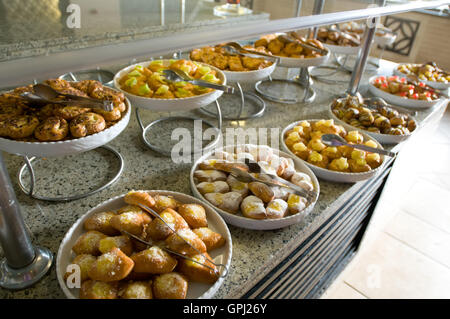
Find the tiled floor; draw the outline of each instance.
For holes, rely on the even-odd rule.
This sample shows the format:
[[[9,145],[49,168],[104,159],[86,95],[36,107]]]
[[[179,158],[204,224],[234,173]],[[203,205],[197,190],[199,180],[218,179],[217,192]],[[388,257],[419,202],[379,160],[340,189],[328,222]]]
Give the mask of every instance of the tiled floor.
[[[424,134],[412,143],[408,143],[401,153],[375,213],[367,234],[357,255],[323,295],[323,299],[398,298],[450,298],[450,109],[448,108],[434,134]]]

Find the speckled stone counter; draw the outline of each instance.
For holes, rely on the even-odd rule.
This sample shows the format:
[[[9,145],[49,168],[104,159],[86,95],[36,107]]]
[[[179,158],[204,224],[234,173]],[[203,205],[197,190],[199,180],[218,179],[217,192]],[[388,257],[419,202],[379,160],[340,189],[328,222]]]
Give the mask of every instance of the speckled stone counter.
[[[55,255],[65,233],[76,220],[91,208],[108,199],[133,189],[164,189],[191,194],[189,182],[190,164],[174,164],[170,159],[158,155],[146,148],[140,138],[141,133],[134,114],[123,133],[109,144],[123,155],[125,162],[124,171],[118,182],[107,189],[86,198],[66,203],[52,203],[34,200],[22,193],[17,186],[16,175],[23,162],[19,156],[5,154],[5,158],[18,198],[22,207],[25,221],[30,230],[34,244],[48,247]],[[233,254],[230,272],[215,297],[220,298],[238,297],[264,275],[293,248],[297,246],[348,199],[358,192],[359,184],[339,184],[320,180],[320,197],[311,214],[301,223],[281,229],[269,231],[255,231],[229,226],[233,242]],[[115,171],[117,165],[111,156],[100,150],[95,150],[87,153],[67,157],[63,159],[46,159],[37,163],[38,181],[39,191],[70,194],[93,187],[102,181],[106,173]],[[263,128],[283,128],[292,122],[301,119],[328,118],[327,109],[334,97],[346,90],[346,85],[330,85],[315,81],[314,87],[318,96],[312,104],[283,104],[267,101],[267,112],[260,118],[239,122],[224,121],[224,128],[237,126]],[[33,287],[20,291],[9,291],[0,289],[0,298],[65,298],[56,279],[55,265],[49,274]],[[146,124],[167,114],[141,110],[141,116]],[[429,117],[431,113],[446,107],[441,105],[439,108],[419,113],[417,117],[419,121]],[[238,99],[226,102],[226,98],[220,98],[221,105],[224,110],[236,104]],[[161,138],[169,133],[167,129],[156,128],[152,134]],[[200,116],[199,111],[181,113]],[[366,74],[364,81],[373,74]]]

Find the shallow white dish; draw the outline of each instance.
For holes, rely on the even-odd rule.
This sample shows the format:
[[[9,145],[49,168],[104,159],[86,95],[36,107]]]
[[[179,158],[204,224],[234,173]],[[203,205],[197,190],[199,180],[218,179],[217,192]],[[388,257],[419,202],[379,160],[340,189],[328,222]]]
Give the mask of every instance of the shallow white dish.
[[[278,66],[283,67],[293,68],[297,68],[313,66],[318,66],[326,63],[328,60],[330,56],[330,50],[327,51],[329,52],[325,55],[314,58],[300,58],[282,57],[274,55],[274,56],[279,58],[280,60],[278,64]]]
[[[450,82],[446,83],[443,83],[434,81],[424,80],[420,80],[420,81],[433,88],[440,90],[445,90],[449,88],[450,88]],[[394,74],[399,76],[406,77],[407,75],[403,73],[398,70],[398,67],[406,63],[400,63],[395,67],[393,72]]]
[[[123,198],[126,194],[122,194],[106,201],[98,205],[90,210],[76,221],[68,231],[64,237],[59,247],[56,262],[56,266],[57,278],[60,286],[67,298],[74,299],[79,297],[79,289],[69,289],[66,285],[64,278],[65,271],[75,256],[72,250],[72,248],[79,236],[85,232],[84,225],[84,221],[92,215],[99,212],[111,210],[116,210],[126,205]],[[151,190],[147,191],[152,195],[157,194],[172,196],[181,203],[196,203],[204,206],[207,215],[208,227],[214,231],[219,233],[226,239],[226,244],[222,247],[211,252],[210,255],[216,263],[224,264],[229,271],[232,255],[232,242],[231,235],[226,224],[220,216],[214,210],[210,204],[201,201],[191,196],[181,193],[162,190]],[[212,297],[217,291],[224,281],[222,276],[212,285],[194,282],[190,282],[186,299],[192,299],[196,298],[207,299]]]
[[[247,71],[222,71],[225,75],[226,78],[228,82],[232,83],[241,82],[239,83],[252,82],[256,82],[264,79],[268,77],[275,70],[276,64],[272,63],[273,64],[265,68],[259,70]]]
[[[13,140],[4,138],[0,138],[0,150],[10,153],[20,155],[42,157],[47,157],[64,156],[88,151],[106,144],[118,136],[127,126],[130,118],[131,110],[131,105],[129,100],[125,98],[127,109],[120,120],[113,125],[98,133],[79,138],[64,141],[46,142],[26,142]]]
[[[227,223],[242,228],[258,230],[270,230],[282,228],[301,222],[313,209],[319,196],[320,190],[319,182],[313,172],[297,157],[272,148],[272,150],[278,152],[277,156],[288,158],[292,158],[294,162],[296,170],[306,174],[310,177],[314,187],[314,189],[317,193],[317,196],[312,203],[299,213],[278,219],[270,219],[258,220],[245,217],[239,213],[237,214],[232,214],[213,206],[216,211],[222,216]],[[243,146],[241,145],[236,145],[216,149],[205,154],[196,161],[191,168],[190,177],[190,184],[193,195],[207,203],[209,203],[197,189],[194,179],[194,173],[199,163],[203,162],[216,152],[222,150],[230,152],[236,147]]]
[[[153,61],[147,61],[145,62],[137,63],[124,68],[115,74],[113,81],[115,87],[126,95],[135,107],[143,108],[155,111],[163,111],[167,112],[174,111],[179,111],[196,109],[207,105],[218,99],[224,92],[219,90],[214,90],[208,93],[185,98],[163,99],[143,97],[132,94],[122,90],[119,84],[119,80],[125,75],[135,68],[135,66],[140,65],[146,67]],[[217,72],[217,76],[221,81],[221,83],[225,85],[227,81],[225,74],[216,67],[199,62],[195,62],[209,67]],[[168,66],[171,60],[162,60],[164,66]]]
[[[324,46],[328,48],[329,48],[330,51],[337,54],[356,55],[357,55],[361,47],[359,46],[355,47],[349,46],[341,46],[329,44],[324,43]]]
[[[378,168],[371,170],[367,172],[357,173],[347,173],[334,171],[322,168],[311,164],[301,159],[291,152],[285,143],[284,139],[285,133],[302,121],[302,120],[291,123],[283,129],[281,136],[281,144],[284,151],[294,157],[306,164],[314,173],[318,177],[322,179],[334,182],[345,183],[352,183],[369,179],[376,175],[384,165],[385,161],[384,155],[380,155],[383,162]],[[374,140],[378,147],[378,148],[383,149],[381,145],[377,140],[365,133],[358,130],[363,136],[365,142],[369,139]],[[309,123],[319,121],[319,119],[306,119]]]
[[[375,87],[372,83],[380,75],[376,75],[369,79],[369,91],[376,96],[383,98],[387,102],[392,104],[401,106],[413,109],[422,109],[431,108],[442,100],[442,98],[437,99],[432,101],[417,100],[406,98],[401,97],[396,95],[385,92]]]
[[[328,110],[329,115],[339,124],[343,126],[348,130],[357,130],[363,133],[367,134],[377,141],[382,144],[397,144],[409,138],[414,132],[404,135],[400,135],[384,134],[372,132],[355,127],[338,118],[332,111],[331,104]],[[413,119],[415,118],[409,115],[407,115]],[[419,126],[418,124],[416,130],[417,130]]]

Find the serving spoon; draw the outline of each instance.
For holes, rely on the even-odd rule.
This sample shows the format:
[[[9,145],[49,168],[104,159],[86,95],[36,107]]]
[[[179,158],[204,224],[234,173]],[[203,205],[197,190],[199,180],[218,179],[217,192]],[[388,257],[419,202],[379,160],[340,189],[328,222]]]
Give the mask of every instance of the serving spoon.
[[[231,93],[231,95],[234,91],[234,88],[230,86],[219,84],[211,83],[206,81],[200,80],[195,79],[191,77],[183,71],[179,70],[173,70],[167,69],[162,71],[166,78],[168,80],[172,82],[188,82],[199,86],[211,88],[223,91],[226,93]]]
[[[320,137],[322,141],[325,145],[333,147],[339,146],[343,146],[343,145],[369,152],[376,153],[392,157],[396,157],[396,153],[389,151],[381,149],[370,147],[366,145],[360,144],[351,144],[347,143],[347,141],[340,136],[335,134],[324,134]]]

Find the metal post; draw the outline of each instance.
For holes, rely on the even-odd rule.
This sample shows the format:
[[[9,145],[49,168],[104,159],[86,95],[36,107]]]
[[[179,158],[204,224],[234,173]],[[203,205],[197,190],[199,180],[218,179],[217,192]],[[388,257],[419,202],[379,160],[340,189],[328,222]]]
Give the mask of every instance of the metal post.
[[[326,0],[315,0],[313,10],[312,15],[317,15],[322,14],[325,1]],[[308,33],[308,38],[312,38],[313,39],[317,38],[318,27],[314,27],[310,29]]]
[[[0,153],[0,184],[2,188],[0,192],[0,243],[2,247],[5,258],[0,261],[0,287],[11,289],[21,289],[30,286],[41,278],[47,272],[51,265],[53,258],[51,252],[46,249],[35,247],[32,244],[24,223],[18,202],[15,195],[1,152]]]
[[[376,29],[376,17],[372,17],[372,23],[368,23],[367,27],[364,34],[362,46],[358,54],[355,65],[347,92],[351,95],[355,95],[358,91],[359,86],[370,51]]]
[[[302,0],[297,0],[297,4],[296,13],[295,17],[299,17],[301,12],[302,2]]]

